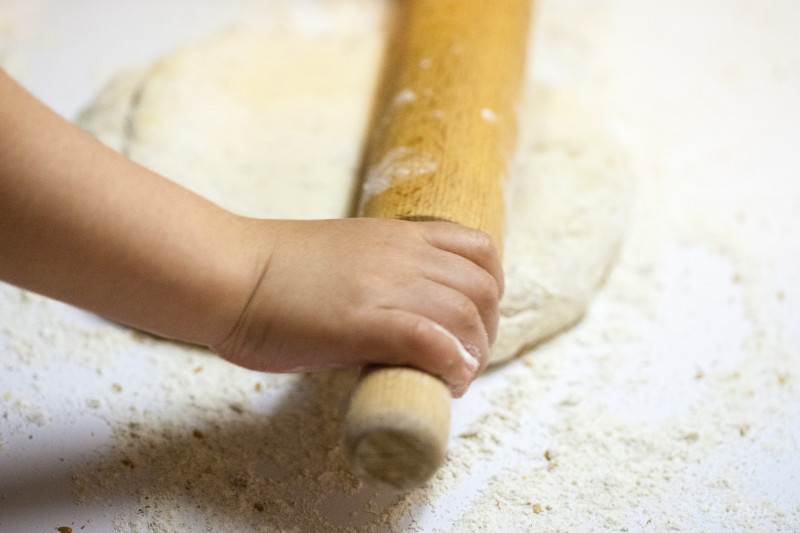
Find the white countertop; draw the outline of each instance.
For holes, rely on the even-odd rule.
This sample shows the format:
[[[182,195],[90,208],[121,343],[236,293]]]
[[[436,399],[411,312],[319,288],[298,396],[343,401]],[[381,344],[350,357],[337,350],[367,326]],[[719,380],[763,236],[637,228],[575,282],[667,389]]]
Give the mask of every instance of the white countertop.
[[[732,3],[716,0],[665,2],[541,0],[542,18],[574,12],[586,15],[574,23],[590,25],[601,19],[613,36],[587,26],[587,41],[574,40],[573,57],[549,56],[547,48],[532,59],[533,77],[570,84],[582,92],[601,79],[638,178],[642,204],[635,210],[632,234],[617,268],[581,326],[481,379],[466,398],[454,404],[453,436],[468,432],[509,390],[510,408],[496,442],[487,439],[482,459],[460,482],[427,490],[425,503],[398,504],[402,520],[383,525],[372,514],[397,497],[363,490],[320,495],[313,485],[330,475],[322,448],[309,451],[310,463],[273,476],[275,492],[289,495],[304,512],[263,509],[263,530],[325,531],[334,526],[393,531],[496,531],[498,519],[469,512],[492,497],[509,508],[503,530],[639,531],[686,530],[800,530],[800,148],[800,3],[774,0]],[[111,532],[115,520],[144,508],[143,491],[173,491],[169,449],[155,450],[153,461],[163,461],[164,478],[105,479],[122,487],[103,499],[93,486],[94,465],[108,455],[112,437],[134,410],[139,419],[215,386],[213,372],[226,365],[206,354],[148,338],[120,352],[115,342],[132,334],[83,312],[0,286],[0,531],[53,531],[61,525],[88,532]],[[110,76],[122,68],[151,60],[181,44],[202,39],[232,25],[252,22],[254,2],[104,1],[0,0],[0,63],[36,95],[66,117],[73,118]],[[593,515],[577,473],[572,494],[565,490],[521,520],[526,485],[509,478],[529,471],[547,476],[543,451],[561,443],[563,465],[571,458],[569,431],[590,427],[583,417],[598,405],[632,428],[652,429],[655,441],[637,433],[630,442],[657,444],[659,435],[677,435],[675,458],[688,460],[674,486],[690,488],[616,502],[596,501]],[[350,378],[281,379],[266,395],[253,391],[259,375],[240,371],[241,390],[225,382],[233,407],[242,402],[272,420],[284,438],[292,436],[292,416],[323,418],[326,407],[307,399],[318,388]],[[240,512],[220,496],[221,503],[174,498],[176,508],[153,514],[152,530],[219,531]],[[281,2],[310,26],[320,23],[317,1]],[[620,470],[672,459],[635,446]],[[540,390],[520,391],[512,385],[532,369],[541,373]],[[289,440],[267,442],[277,457],[304,458]],[[658,234],[642,235],[635,224],[653,216],[663,221]],[[602,420],[594,420],[599,442],[628,446],[618,434],[606,442]],[[602,69],[570,67],[600,55],[606,59]],[[256,429],[227,428],[232,439],[261,435]],[[613,499],[627,481],[611,480],[605,497]],[[79,346],[88,350],[83,360],[58,356]],[[641,277],[641,292],[622,294],[637,276]],[[598,464],[620,450],[597,448]],[[205,420],[190,407],[174,416]],[[81,486],[94,494],[92,501],[80,501]],[[237,468],[236,457],[227,457],[226,467]],[[617,432],[623,422],[615,421],[606,428]],[[720,416],[731,430],[721,433]],[[299,429],[296,438],[315,438]],[[295,407],[283,404],[294,393]]]

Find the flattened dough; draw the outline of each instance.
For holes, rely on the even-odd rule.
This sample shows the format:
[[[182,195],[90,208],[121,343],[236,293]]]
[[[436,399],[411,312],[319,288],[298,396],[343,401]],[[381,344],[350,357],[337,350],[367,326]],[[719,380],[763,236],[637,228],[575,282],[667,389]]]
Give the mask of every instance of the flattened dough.
[[[347,216],[380,60],[382,34],[376,30],[313,34],[240,30],[180,50],[149,66],[124,73],[113,80],[79,118],[79,124],[112,147],[234,212],[264,218],[331,218]],[[592,112],[566,89],[528,83],[520,109],[520,138],[512,175],[513,190],[509,196],[510,218],[505,251],[506,293],[501,304],[500,334],[492,352],[492,363],[503,362],[579,321],[610,268],[624,235],[631,196],[631,182],[624,155],[606,130],[602,116]]]

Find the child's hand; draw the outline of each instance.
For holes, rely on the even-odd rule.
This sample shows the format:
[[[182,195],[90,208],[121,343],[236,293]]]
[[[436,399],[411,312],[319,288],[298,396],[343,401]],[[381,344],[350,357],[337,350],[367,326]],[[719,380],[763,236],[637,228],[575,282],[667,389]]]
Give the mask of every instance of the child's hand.
[[[503,288],[502,266],[488,235],[445,222],[407,222],[362,218],[319,221],[254,221],[253,245],[268,249],[260,277],[245,308],[231,334],[213,348],[229,361],[252,369],[283,372],[345,368],[369,363],[412,366],[443,378],[458,398],[485,366],[490,345],[495,339],[498,317],[498,304]],[[466,348],[466,354],[454,337]]]
[[[212,347],[229,360],[249,368],[268,371],[292,371],[350,367],[371,363],[413,366],[441,377],[458,397],[486,364],[489,344],[495,339],[502,282],[501,264],[488,236],[450,223],[406,222],[362,218],[325,221],[278,221],[247,219],[233,214],[108,149],[42,105],[0,70],[0,132],[14,132],[0,138],[0,278],[146,331]]]

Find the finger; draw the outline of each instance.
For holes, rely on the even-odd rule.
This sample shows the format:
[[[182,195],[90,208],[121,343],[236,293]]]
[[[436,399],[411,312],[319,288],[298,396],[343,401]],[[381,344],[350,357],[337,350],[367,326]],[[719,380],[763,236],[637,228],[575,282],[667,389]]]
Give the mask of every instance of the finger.
[[[411,366],[439,377],[450,387],[453,396],[457,398],[463,395],[482,367],[482,362],[477,359],[468,351],[460,347],[458,341],[441,326],[426,317],[400,310],[384,310],[375,316],[366,334],[361,337],[364,343],[361,347],[364,357],[363,363],[376,363]]]
[[[485,232],[446,222],[423,222],[421,227],[427,241],[432,245],[443,250],[459,255],[471,261],[488,272],[496,279],[500,297],[504,290],[504,279],[502,262],[494,243],[489,235]]]
[[[500,296],[496,278],[488,272],[467,259],[454,253],[438,250],[435,259],[428,260],[423,267],[426,279],[453,289],[464,295],[471,300],[479,312],[490,343],[494,342],[497,332],[499,317],[498,307]]]
[[[457,338],[460,342],[480,363],[479,371],[484,368],[488,359],[490,338],[480,313],[475,303],[462,293],[445,285],[422,279],[402,291],[398,291],[383,305],[383,309],[395,309],[421,316],[441,326]]]

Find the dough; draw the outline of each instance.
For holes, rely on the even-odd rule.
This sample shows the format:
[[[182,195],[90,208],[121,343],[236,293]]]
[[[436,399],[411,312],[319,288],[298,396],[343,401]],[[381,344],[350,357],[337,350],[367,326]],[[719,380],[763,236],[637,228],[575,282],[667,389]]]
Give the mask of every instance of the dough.
[[[375,28],[322,33],[238,30],[180,50],[151,65],[118,75],[80,116],[78,123],[110,146],[230,210],[250,216],[276,218],[329,218],[349,216],[361,146],[373,97],[383,44],[381,31]],[[579,321],[612,264],[623,237],[631,194],[631,183],[622,154],[599,117],[563,88],[528,83],[520,109],[520,139],[513,169],[505,261],[507,291],[501,303],[500,335],[492,351],[492,363],[503,362]]]

